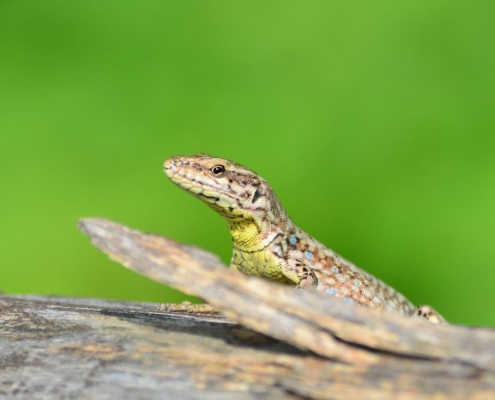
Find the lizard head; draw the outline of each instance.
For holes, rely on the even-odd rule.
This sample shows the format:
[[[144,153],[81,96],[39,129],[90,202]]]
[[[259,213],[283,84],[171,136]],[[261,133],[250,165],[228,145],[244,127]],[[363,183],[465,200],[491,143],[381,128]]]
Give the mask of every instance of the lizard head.
[[[253,171],[237,163],[221,158],[213,157],[206,154],[197,154],[190,156],[175,156],[168,159],[164,162],[164,173],[177,185],[201,200],[227,220],[235,243],[239,246],[253,248],[255,241],[265,244],[271,242],[275,236],[283,230],[283,226],[288,217],[270,186],[265,180]]]

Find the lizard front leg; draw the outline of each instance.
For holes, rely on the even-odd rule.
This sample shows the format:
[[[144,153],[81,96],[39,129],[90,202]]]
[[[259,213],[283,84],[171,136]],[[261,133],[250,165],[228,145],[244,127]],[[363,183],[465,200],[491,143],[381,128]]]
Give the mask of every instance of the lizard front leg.
[[[430,306],[428,305],[418,305],[414,310],[413,315],[417,317],[423,318],[432,323],[438,324],[440,323],[444,323],[446,322],[444,318],[435,310]]]
[[[215,314],[220,312],[217,308],[206,303],[202,304],[193,304],[187,301],[180,303],[163,303],[158,306],[158,311],[169,312],[195,313],[208,314]]]

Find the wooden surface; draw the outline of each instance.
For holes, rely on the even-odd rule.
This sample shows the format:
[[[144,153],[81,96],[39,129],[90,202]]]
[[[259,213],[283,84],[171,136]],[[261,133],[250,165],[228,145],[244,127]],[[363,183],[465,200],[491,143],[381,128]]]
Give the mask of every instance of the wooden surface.
[[[495,333],[492,329],[430,324],[424,321],[346,304],[318,293],[299,290],[243,275],[225,268],[216,257],[205,251],[157,236],[144,234],[105,220],[92,219],[80,221],[80,227],[97,247],[125,266],[159,281],[203,298],[220,309],[235,324],[220,316],[180,314],[158,312],[154,304],[123,303],[81,299],[0,296],[0,396],[16,398],[144,398],[257,398],[261,397],[399,399],[427,398],[442,399],[495,399]]]

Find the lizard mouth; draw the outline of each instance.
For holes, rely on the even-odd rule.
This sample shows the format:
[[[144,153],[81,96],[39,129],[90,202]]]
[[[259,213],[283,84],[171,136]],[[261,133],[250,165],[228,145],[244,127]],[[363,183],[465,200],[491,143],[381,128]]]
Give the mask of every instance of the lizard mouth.
[[[177,157],[172,157],[165,160],[163,166],[164,173],[170,178],[172,178],[174,174],[174,170],[177,168],[177,164],[178,160]]]
[[[190,163],[187,161],[182,160],[176,156],[168,159],[164,161],[163,168],[164,172],[168,178],[181,187],[187,190],[197,181],[197,178],[190,173],[188,168],[187,168]]]
[[[220,208],[236,208],[234,199],[226,192],[222,184],[208,178],[205,174],[204,168],[200,168],[189,161],[176,156],[168,159],[164,162],[163,167],[164,172],[171,181],[183,189],[206,203],[215,205]]]

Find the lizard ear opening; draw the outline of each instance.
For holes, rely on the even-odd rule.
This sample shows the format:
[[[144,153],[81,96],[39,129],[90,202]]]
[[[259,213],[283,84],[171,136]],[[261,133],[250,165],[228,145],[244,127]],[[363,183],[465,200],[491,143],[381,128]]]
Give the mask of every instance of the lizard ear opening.
[[[261,189],[257,188],[253,195],[251,203],[255,203],[261,196],[260,190]]]

